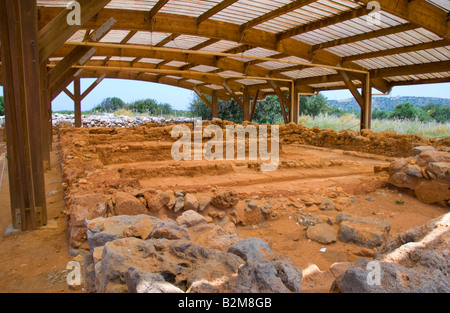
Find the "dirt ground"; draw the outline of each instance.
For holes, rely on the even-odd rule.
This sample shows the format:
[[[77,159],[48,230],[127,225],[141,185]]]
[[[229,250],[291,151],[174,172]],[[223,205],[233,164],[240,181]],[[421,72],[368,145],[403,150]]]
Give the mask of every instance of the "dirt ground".
[[[166,190],[184,189],[199,196],[210,194],[213,187],[229,187],[239,192],[240,201],[237,207],[237,212],[242,212],[246,199],[251,199],[259,205],[273,199],[277,204],[277,215],[261,225],[247,226],[237,226],[239,237],[260,237],[270,245],[275,254],[285,256],[304,271],[302,286],[303,292],[328,292],[334,279],[329,269],[334,262],[352,262],[362,257],[372,258],[373,250],[339,242],[328,245],[323,245],[307,239],[305,235],[306,228],[295,221],[294,214],[300,209],[319,215],[324,219],[334,220],[337,214],[343,212],[358,216],[374,216],[392,223],[391,236],[449,212],[445,207],[420,203],[413,195],[387,186],[387,172],[374,173],[374,165],[385,166],[389,164],[389,158],[359,153],[352,153],[331,149],[292,144],[284,147],[284,160],[313,160],[312,164],[298,168],[281,167],[278,171],[265,173],[250,169],[244,164],[233,162],[231,171],[216,175],[196,169],[196,175],[185,173],[181,176],[158,176],[146,175],[138,178],[142,187]],[[32,232],[17,233],[0,238],[0,292],[37,292],[66,293],[83,291],[70,289],[66,283],[67,263],[75,258],[69,254],[69,248],[66,222],[63,214],[64,200],[60,167],[60,153],[55,141],[51,156],[52,168],[45,176],[49,222],[47,226]],[[181,167],[170,160],[147,162],[129,160],[125,163],[117,162],[105,165],[106,170],[134,176],[127,168],[139,168],[139,173],[151,173],[155,169]],[[321,211],[317,205],[302,207],[300,199],[304,194],[319,198],[325,195],[333,197],[333,193],[353,199],[351,204],[339,210]],[[11,222],[7,170],[0,193],[0,231],[4,231]],[[0,166],[3,166],[5,151],[4,143],[0,143]],[[322,161],[339,160],[338,165],[323,165]],[[311,264],[315,264],[322,272],[313,272]],[[331,226],[338,230],[338,225]]]

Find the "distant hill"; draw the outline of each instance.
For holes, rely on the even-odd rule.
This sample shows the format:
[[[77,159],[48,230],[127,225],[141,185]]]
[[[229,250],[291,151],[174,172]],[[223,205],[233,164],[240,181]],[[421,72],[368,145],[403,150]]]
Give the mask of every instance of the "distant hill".
[[[395,97],[385,96],[381,96],[379,97],[373,97],[372,107],[384,110],[391,110],[400,103],[409,102],[413,104],[417,107],[420,107],[430,103],[436,104],[440,106],[450,106],[450,99],[443,98],[425,97],[421,97],[399,96]],[[331,106],[338,108],[342,110],[358,110],[359,106],[354,98],[342,100],[328,100]]]

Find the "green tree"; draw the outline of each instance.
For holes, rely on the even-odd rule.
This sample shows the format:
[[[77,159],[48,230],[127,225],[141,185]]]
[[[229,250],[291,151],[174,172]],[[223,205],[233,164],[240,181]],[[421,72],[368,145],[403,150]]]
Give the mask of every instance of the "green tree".
[[[423,110],[419,108],[416,108],[413,104],[409,102],[405,102],[405,103],[398,104],[391,112],[389,115],[390,120],[391,119],[407,119],[411,120],[418,119],[421,121],[427,121],[431,120],[430,116]]]
[[[160,110],[158,110],[158,104],[155,100],[151,99],[146,99],[144,100],[139,100],[132,103],[127,106],[127,109],[133,112],[138,113],[160,114]]]
[[[259,101],[256,106],[253,121],[260,124],[273,124],[281,122],[282,118],[281,107],[280,108],[278,97],[274,95],[268,95],[263,101]]]
[[[321,94],[319,94],[319,95],[311,97],[308,101],[306,105],[306,109],[305,113],[310,116],[315,117],[322,113],[326,113],[330,112],[331,108],[326,98]]]
[[[243,121],[243,112],[241,108],[234,100],[229,100],[231,101],[219,101],[218,106],[218,117],[223,120],[231,121],[235,123],[242,123]]]
[[[202,120],[207,120],[211,119],[212,115],[212,112],[208,105],[203,102],[200,97],[196,94],[194,94],[194,96],[189,105],[188,110],[192,115],[193,117],[202,118]],[[207,98],[210,96],[206,96]]]
[[[105,110],[103,111],[109,113],[114,112],[120,109],[125,108],[126,105],[125,104],[120,98],[114,97],[112,98],[110,98],[104,99],[100,105],[93,110],[95,110],[99,107],[101,107]]]
[[[373,110],[372,114],[372,118],[375,119],[379,119],[377,120],[384,119],[388,119],[390,114],[389,111],[385,110],[381,110],[377,108],[378,109]]]
[[[446,123],[446,122],[450,121],[450,106],[446,105],[442,106],[432,103],[430,103],[420,108],[429,115],[432,119],[442,123]]]
[[[5,115],[4,110],[4,97],[2,96],[0,96],[0,116],[4,116]]]

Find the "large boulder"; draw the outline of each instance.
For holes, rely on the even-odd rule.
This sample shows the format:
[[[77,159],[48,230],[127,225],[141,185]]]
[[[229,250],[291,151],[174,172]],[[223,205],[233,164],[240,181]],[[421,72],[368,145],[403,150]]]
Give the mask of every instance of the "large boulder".
[[[199,281],[209,282],[207,286],[217,292],[226,292],[227,283],[237,271],[243,260],[236,255],[212,249],[205,248],[192,242],[184,240],[143,240],[135,238],[125,238],[106,243],[104,248],[101,263],[99,267],[96,292],[118,292],[137,291],[140,284],[132,281],[140,280],[136,273],[150,282],[139,291],[161,289],[172,292],[186,291],[195,283]],[[213,284],[213,282],[221,280],[224,284]],[[135,270],[128,272],[132,266]],[[160,276],[153,275],[158,273]]]
[[[226,189],[220,190],[220,189],[216,191],[214,196],[211,201],[211,204],[217,208],[220,209],[224,210],[235,206],[239,201],[238,193],[228,189]]]
[[[114,209],[115,215],[136,215],[145,214],[148,212],[146,206],[137,199],[137,198],[130,194],[125,192],[117,192],[115,195],[115,205]]]
[[[350,218],[341,222],[338,234],[339,240],[346,243],[351,242],[357,245],[369,248],[374,248],[383,244],[388,238],[391,226],[389,222],[373,217],[361,218]]]
[[[309,226],[306,233],[307,238],[322,244],[330,244],[336,241],[337,237],[337,231],[332,228],[326,224],[324,223],[320,223],[318,224],[313,226]]]
[[[359,259],[341,275],[335,280],[331,289],[333,292],[350,293],[450,293],[450,278],[437,269],[414,268],[409,268],[395,263],[387,262],[380,262],[370,263],[365,259]],[[376,279],[379,274],[379,281]]]

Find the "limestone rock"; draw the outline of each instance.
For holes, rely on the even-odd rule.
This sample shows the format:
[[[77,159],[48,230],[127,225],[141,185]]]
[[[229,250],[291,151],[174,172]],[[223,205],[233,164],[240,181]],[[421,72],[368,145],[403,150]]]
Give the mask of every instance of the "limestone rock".
[[[126,271],[125,276],[125,282],[128,289],[128,293],[184,293],[184,291],[169,283],[165,281],[163,275],[155,273],[151,273],[137,269],[130,265],[130,268]]]
[[[154,191],[156,190],[149,190],[144,193],[144,197],[147,203],[147,205],[148,209],[152,212],[158,212],[163,209],[168,207],[168,205],[171,199],[169,195],[169,194],[166,193],[160,190]]]
[[[420,181],[415,189],[415,193],[419,201],[430,204],[436,203],[440,201],[446,201],[450,199],[450,181],[437,181],[432,180],[432,181]]]
[[[335,210],[336,208],[336,207],[335,203],[331,199],[324,197],[322,198],[322,202],[319,207],[320,210],[324,210],[328,211],[331,210]]]
[[[156,225],[152,233],[152,238],[164,238],[172,240],[183,239],[188,240],[190,239],[188,230],[184,227],[179,226],[175,221],[169,220],[164,220],[156,223]]]
[[[186,193],[184,200],[185,203],[184,208],[185,211],[193,210],[194,211],[198,211],[199,205],[199,203],[197,199],[194,195],[190,193]]]
[[[90,194],[86,195],[74,196],[71,198],[71,202],[69,206],[69,226],[84,226],[85,220],[93,219],[99,217],[105,217],[107,213],[107,203],[109,199],[105,196],[100,194]]]
[[[450,278],[446,276],[441,272],[437,270],[428,270],[416,268],[411,269],[395,263],[387,262],[378,262],[380,270],[380,284],[371,279],[373,269],[369,265],[369,261],[365,259],[359,259],[339,277],[335,281],[332,287],[332,291],[346,293],[450,293]]]
[[[192,210],[188,210],[190,211],[183,212],[182,215],[177,218],[176,222],[180,225],[186,225],[187,227],[191,227],[200,224],[206,223],[206,220],[203,216]]]
[[[341,222],[338,235],[339,240],[345,242],[345,243],[350,242],[363,247],[374,248],[381,245],[387,240],[391,226],[389,222],[373,217],[366,218],[351,218],[345,221]]]
[[[224,190],[217,190],[214,197],[212,198],[211,203],[214,206],[219,209],[220,209],[224,210],[235,206],[239,201],[238,194],[235,192],[231,190],[226,189]]]
[[[335,242],[337,238],[337,233],[335,230],[324,223],[321,223],[314,226],[312,226],[308,227],[306,234],[307,238],[313,240],[322,244],[329,244]]]
[[[114,210],[116,215],[135,215],[146,214],[147,210],[145,206],[135,197],[128,193],[124,192],[117,192],[115,195],[115,205]]]

